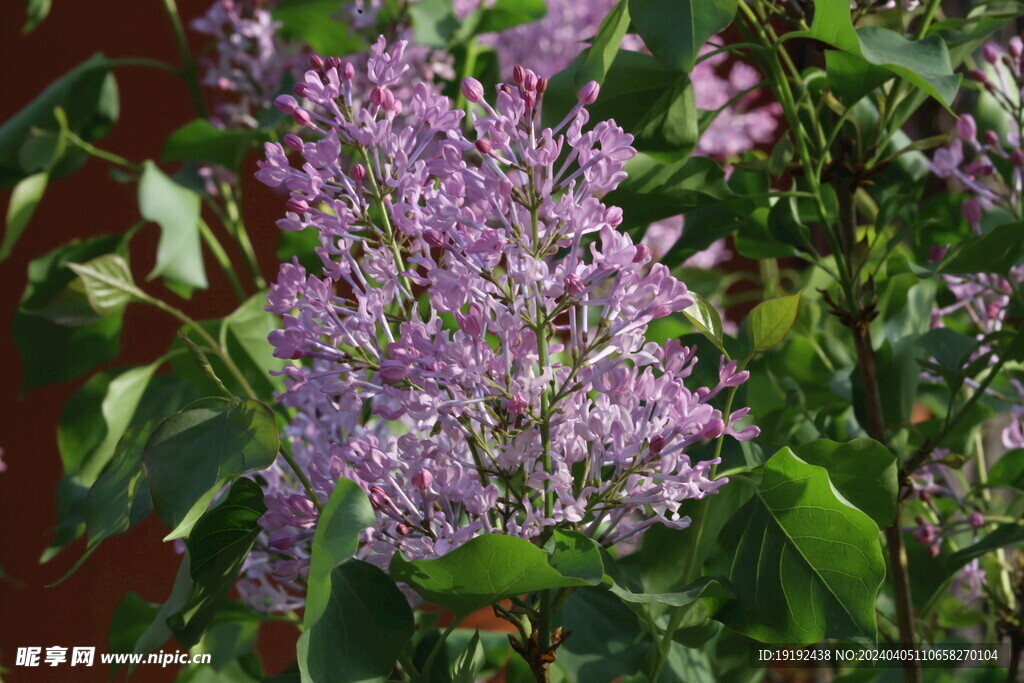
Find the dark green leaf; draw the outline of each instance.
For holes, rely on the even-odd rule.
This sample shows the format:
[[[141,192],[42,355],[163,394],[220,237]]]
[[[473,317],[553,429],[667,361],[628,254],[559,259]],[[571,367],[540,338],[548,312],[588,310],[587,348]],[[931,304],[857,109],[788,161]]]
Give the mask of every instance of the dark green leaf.
[[[891,525],[895,517],[898,491],[898,466],[895,458],[889,450],[874,440],[862,438],[843,443],[839,443],[825,439],[811,442],[794,448],[794,453],[807,463],[825,468],[833,485],[849,502],[870,516],[881,529]]]
[[[1024,543],[1024,525],[1013,523],[1006,523],[999,526],[976,543],[951,554],[947,559],[946,565],[948,572],[954,572],[973,560],[999,549]]]
[[[255,400],[236,400],[206,398],[167,418],[157,427],[147,443],[143,457],[155,510],[172,531],[168,539],[185,536],[220,488],[232,478],[269,467],[276,457],[279,441],[274,413],[265,405]]]
[[[479,12],[479,21],[475,26],[474,35],[495,32],[500,32],[520,25],[534,22],[543,18],[547,11],[546,3],[542,0],[497,0],[492,3],[482,3]]]
[[[273,9],[272,14],[275,21],[281,22],[281,32],[284,36],[296,39],[306,44],[319,54],[326,55],[343,56],[364,50],[364,41],[351,28],[343,13],[350,10],[336,0],[282,0]]]
[[[287,363],[273,356],[273,348],[268,340],[268,335],[280,326],[280,317],[263,310],[267,300],[265,292],[260,292],[249,299],[223,320],[221,333],[223,341],[230,355],[243,372],[250,383],[260,395],[270,395],[283,389],[283,384],[281,378],[270,375],[270,371],[281,371]]]
[[[748,326],[752,346],[754,351],[760,353],[766,352],[778,344],[783,340],[795,321],[800,299],[799,293],[794,295],[784,296],[766,300],[757,305],[751,312],[748,319]]]
[[[647,48],[661,61],[672,68],[687,72],[692,70],[700,48],[713,36],[726,28],[732,21],[737,9],[737,0],[630,0],[629,5],[630,14],[637,29]]]
[[[727,599],[733,597],[734,593],[728,582],[722,577],[703,577],[673,593],[635,593],[617,585],[612,585],[611,592],[624,601],[632,603],[645,604],[661,604],[676,607],[684,607],[703,597],[709,597],[714,596],[720,599]]]
[[[99,53],[52,83],[30,103],[0,126],[0,187],[12,187],[26,175],[42,169],[35,164],[25,168],[22,159],[22,145],[35,144],[36,137],[30,132],[36,129],[55,132],[59,128],[53,113],[55,108],[62,107],[68,116],[68,128],[84,139],[91,140],[104,135],[118,116],[117,84],[110,72],[106,58]],[[51,178],[59,177],[73,167],[74,163],[55,165]],[[80,162],[82,155],[77,152],[74,157]]]
[[[969,359],[969,354],[977,345],[977,341],[965,335],[948,328],[942,327],[930,330],[916,340],[916,344],[926,350],[943,368],[953,371],[960,371]]]
[[[162,160],[166,162],[177,161],[192,161],[220,165],[232,169],[237,169],[254,140],[254,131],[246,129],[229,129],[217,128],[205,119],[196,119],[173,132],[165,143]]]
[[[993,273],[1004,275],[1019,261],[1024,253],[1024,222],[1017,222],[998,226],[979,236],[972,237],[962,242],[952,255],[942,262],[940,269],[943,273],[956,274]]]
[[[187,552],[183,557],[170,594],[167,599],[159,608],[152,621],[135,641],[133,652],[141,654],[147,654],[160,648],[171,638],[173,634],[167,622],[170,617],[175,614],[186,605],[191,595],[192,585],[189,556]],[[135,668],[134,663],[130,668],[129,673]]]
[[[188,647],[195,645],[211,621],[218,601],[226,596],[261,530],[258,521],[266,510],[260,486],[250,479],[241,478],[234,481],[225,499],[202,516],[194,526],[186,542],[190,559],[191,595],[187,603],[168,619],[168,623],[180,643]]]
[[[624,603],[602,587],[584,587],[573,593],[558,614],[558,622],[565,631],[573,633],[558,649],[558,666],[565,671],[571,681],[608,681],[643,670],[649,665],[651,654],[650,639],[646,635],[639,619]]]
[[[194,289],[205,289],[207,285],[200,241],[200,196],[170,179],[152,162],[146,161],[138,186],[138,200],[140,211],[143,217],[160,225],[161,233],[157,251],[156,264],[148,279],[161,276],[179,293],[186,296]]]
[[[604,568],[599,547],[593,540],[577,532],[568,530],[555,530],[547,548],[550,555],[549,562],[551,566],[564,576],[580,579],[591,585],[600,583],[604,574]]]
[[[948,108],[958,90],[960,79],[953,72],[948,50],[944,41],[936,35],[919,41],[910,41],[894,31],[875,27],[865,27],[857,30],[860,46],[860,54],[871,64],[881,66],[920,88]]]
[[[762,480],[756,484],[755,496],[728,522],[719,537],[721,547],[709,563],[709,573],[726,575],[737,592],[737,598],[724,603],[714,616],[732,629],[765,642],[813,643],[827,637],[872,642],[876,637],[875,600],[886,570],[880,546],[878,528],[869,516],[835,497],[826,469],[805,463],[785,447],[764,464]]]
[[[159,607],[143,599],[134,592],[128,592],[118,604],[111,621],[108,638],[108,649],[110,653],[121,654],[132,653],[138,640],[154,620],[158,612]],[[115,671],[120,667],[114,664],[111,669]]]
[[[312,542],[309,573],[307,581],[307,596],[304,622],[307,628],[316,622],[326,608],[332,594],[330,581],[331,573],[336,567],[353,556],[358,546],[359,534],[374,523],[375,515],[366,495],[359,486],[350,480],[342,478],[337,483],[319,517]]]
[[[45,171],[26,176],[18,182],[11,194],[7,212],[5,233],[0,248],[0,261],[6,259],[31,219],[46,189],[49,179],[49,174]]]
[[[413,634],[414,620],[407,599],[388,576],[374,566],[356,559],[350,559],[333,569],[330,576],[331,594],[323,614],[299,639],[298,658],[303,680],[348,682],[383,680],[394,668],[396,660]]]
[[[394,555],[389,571],[394,579],[408,584],[427,600],[450,610],[459,616],[464,616],[507,597],[545,589],[589,585],[594,581],[564,575],[551,565],[548,554],[544,550],[521,538],[494,534],[488,534],[478,537],[438,559],[407,561],[398,552]]]
[[[618,188],[607,195],[604,200],[607,204],[621,207],[625,215],[624,224],[628,226],[645,225],[655,221],[674,216],[700,206],[706,206],[729,198],[731,193],[724,180],[724,174],[719,166],[713,161],[704,157],[692,157],[665,165],[649,155],[639,154],[626,164],[627,178]]]
[[[988,482],[990,486],[1013,488],[1024,493],[1024,449],[1016,449],[1004,453],[989,471]]]
[[[64,290],[75,278],[75,274],[66,267],[68,263],[84,261],[119,249],[120,237],[99,237],[85,242],[71,242],[31,262],[28,271],[28,284],[12,323],[12,334],[21,356],[23,376],[23,392],[44,385],[68,381],[113,358],[118,354],[121,315],[117,314],[97,320],[86,320],[81,326],[69,327],[55,323],[40,314],[63,297],[71,295]],[[77,295],[84,301],[85,295],[81,292]],[[76,309],[82,309],[81,300]]]

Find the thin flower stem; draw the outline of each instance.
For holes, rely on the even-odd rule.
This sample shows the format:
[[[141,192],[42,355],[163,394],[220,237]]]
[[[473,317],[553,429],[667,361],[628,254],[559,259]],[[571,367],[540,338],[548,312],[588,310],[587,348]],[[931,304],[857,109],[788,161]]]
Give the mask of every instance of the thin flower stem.
[[[245,259],[254,283],[257,288],[263,290],[266,286],[266,282],[263,278],[254,248],[242,218],[239,205],[234,193],[234,188],[222,180],[219,184],[220,193],[224,200],[226,211],[226,226],[238,244]]]
[[[225,273],[234,291],[240,302],[244,302],[247,296],[225,250],[208,224],[200,218],[198,222],[201,236],[215,258]]]
[[[196,64],[189,49],[186,33],[175,0],[162,0],[162,5],[165,13],[170,21],[180,62],[180,73],[187,86],[194,107],[198,115],[202,118],[206,118],[206,108],[201,89]]]

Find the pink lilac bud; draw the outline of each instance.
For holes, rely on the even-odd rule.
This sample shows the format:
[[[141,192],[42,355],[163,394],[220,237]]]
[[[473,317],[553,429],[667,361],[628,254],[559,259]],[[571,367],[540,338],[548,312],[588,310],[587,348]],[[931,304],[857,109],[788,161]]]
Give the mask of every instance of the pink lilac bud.
[[[474,303],[469,305],[469,309],[465,315],[460,312],[455,313],[456,320],[461,330],[472,337],[477,338],[483,333],[483,323],[482,310],[478,304]]]
[[[585,287],[580,277],[575,274],[571,274],[565,277],[564,282],[565,289],[568,294],[575,296],[582,294],[585,290]]]
[[[300,97],[305,97],[307,93],[307,87],[306,83],[300,81],[294,84],[293,88],[293,92]]]
[[[289,210],[299,214],[309,211],[309,204],[301,198],[296,196],[291,196],[287,201],[286,205]]]
[[[393,502],[381,486],[376,485],[371,487],[369,495],[369,499],[374,509],[381,510],[389,509],[393,506]]]
[[[336,56],[328,56],[325,61],[326,67],[329,69],[336,69],[342,66],[342,62],[340,58]]]
[[[993,130],[986,130],[984,133],[982,138],[986,145],[994,148],[1000,146],[1000,140],[997,132]]]
[[[999,60],[1003,53],[1000,47],[993,43],[986,43],[982,49],[982,53],[985,60],[989,63],[995,65]]]
[[[650,250],[648,246],[643,244],[635,246],[635,253],[632,260],[633,263],[640,263],[646,261],[650,256]]]
[[[940,245],[932,245],[929,250],[929,263],[937,263],[942,260],[947,252],[947,247]]]
[[[523,101],[526,109],[529,111],[534,109],[536,104],[536,93],[533,91],[526,91],[523,95]]]
[[[660,453],[663,449],[665,444],[665,439],[660,433],[652,438],[649,445],[649,449],[651,453],[656,455]]]
[[[294,120],[299,126],[307,127],[311,125],[312,120],[310,114],[305,110],[297,107],[292,114]]]
[[[301,152],[303,148],[303,140],[296,135],[288,133],[283,138],[284,145],[293,150]]]
[[[318,55],[312,54],[309,58],[310,68],[317,70],[322,70],[325,65],[324,59]]]
[[[537,84],[538,80],[537,75],[531,71],[526,74],[522,84],[523,89],[528,92],[536,91]]]
[[[289,95],[280,95],[273,101],[278,110],[287,115],[292,115],[298,106],[298,103],[295,98]]]
[[[412,533],[412,529],[407,525],[403,523],[399,523],[401,524],[396,525],[396,532],[401,536],[407,536]]]
[[[1015,149],[1011,152],[1010,159],[1011,163],[1015,166],[1019,168],[1024,166],[1024,151],[1019,149]]]
[[[341,74],[342,80],[347,81],[353,81],[355,74],[355,70],[353,65],[349,62],[345,62],[342,66],[341,70]]]
[[[980,69],[976,69],[969,72],[969,77],[973,80],[982,84],[986,86],[990,86],[990,82],[986,73]]]
[[[511,88],[508,84],[501,83],[498,87],[498,91],[503,94],[511,96],[513,92]]]
[[[519,415],[524,413],[527,406],[528,406],[527,402],[523,396],[518,393],[508,400],[506,404],[508,412],[513,415]]]
[[[980,201],[976,197],[962,203],[961,210],[964,218],[970,225],[975,226],[980,225],[982,219],[983,213]]]
[[[974,141],[977,135],[977,127],[974,118],[969,114],[965,114],[956,122],[956,129],[959,136],[966,141]]]
[[[491,154],[492,150],[492,146],[490,142],[487,138],[479,138],[475,144],[476,149],[483,155],[487,155]]]
[[[381,106],[384,100],[384,90],[378,86],[374,87],[370,94],[370,103],[375,106]]]
[[[1024,50],[1024,43],[1020,36],[1013,36],[1008,42],[1008,51],[1010,55],[1015,61],[1019,61]]]
[[[398,382],[404,379],[408,376],[408,368],[398,360],[384,360],[380,365],[380,374],[382,379],[386,382],[393,383]]]
[[[482,85],[476,78],[468,77],[462,80],[461,91],[468,102],[475,103],[479,103],[483,100],[484,92]]]
[[[580,104],[587,106],[594,103],[599,96],[600,88],[599,84],[595,81],[590,81],[583,86],[579,93],[578,99]]]
[[[352,166],[350,173],[350,177],[357,182],[361,182],[365,179],[366,175],[366,170],[362,163],[357,163]]]
[[[524,83],[525,78],[526,74],[525,69],[520,65],[518,64],[513,67],[513,79],[516,84],[521,85]]]
[[[425,491],[429,490],[434,480],[434,475],[429,470],[420,468],[412,477],[412,483],[415,488],[420,491]]]
[[[548,79],[543,77],[538,80],[537,85],[537,91],[539,95],[545,93],[548,87],[549,83]]]

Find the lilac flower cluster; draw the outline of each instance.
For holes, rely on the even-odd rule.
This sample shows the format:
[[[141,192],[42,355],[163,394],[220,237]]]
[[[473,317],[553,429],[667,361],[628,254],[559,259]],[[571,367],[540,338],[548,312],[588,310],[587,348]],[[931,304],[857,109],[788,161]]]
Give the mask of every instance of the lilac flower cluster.
[[[483,533],[500,533],[539,540],[554,526],[570,526],[607,545],[634,538],[656,522],[683,529],[691,521],[680,513],[681,502],[713,494],[725,481],[708,477],[714,461],[691,462],[686,452],[694,443],[728,434],[742,441],[757,436],[756,426],[738,427],[749,409],[736,410],[727,419],[710,403],[722,390],[747,380],[734,362],[722,363],[715,388],[685,386],[697,362],[694,347],[644,342],[647,324],[693,303],[686,287],[650,258],[650,251],[616,230],[622,212],[598,199],[622,181],[633,138],[609,120],[584,131],[598,84],[585,85],[573,110],[555,129],[540,129],[537,121],[548,81],[519,66],[512,83],[499,86],[493,106],[476,80],[465,80],[461,90],[471,105],[471,135],[462,131],[464,113],[420,83],[405,102],[393,94],[407,68],[404,41],[387,48],[381,38],[366,65],[372,90],[361,107],[353,93],[354,67],[329,60],[304,76],[306,107],[288,95],[277,98],[278,107],[307,129],[309,142],[290,134],[282,144],[268,143],[258,179],[291,192],[281,229],[318,231],[323,274],[308,274],[299,264],[283,264],[266,309],[283,316],[283,328],[270,335],[277,357],[307,361],[287,368],[288,390],[279,399],[299,414],[287,431],[318,495],[326,498],[339,476],[361,484],[377,513],[377,523],[366,532],[360,556],[383,565],[397,549],[410,558],[435,558]],[[317,522],[314,504],[279,472],[268,495],[264,521],[275,579],[299,580],[309,557],[304,544]],[[358,161],[343,170],[342,157]]]
[[[1020,94],[1024,88],[1024,38],[1015,35],[1009,41],[1006,49],[994,43],[987,43],[981,51],[988,68],[972,70],[971,76],[1002,110],[1009,124],[1009,131],[1003,136],[991,129],[980,132],[974,117],[964,113],[956,124],[955,135],[949,145],[936,151],[931,168],[937,176],[957,182],[971,197],[962,204],[962,214],[976,234],[980,234],[983,216],[988,212],[1003,213],[1007,222],[1024,214],[1024,151],[1020,135],[1024,120]],[[962,277],[946,276],[945,280],[955,299],[953,303],[933,312],[933,326],[942,326],[942,318],[957,311],[964,311],[976,327],[978,340],[1005,327],[1012,292],[1024,282],[1024,265],[1010,269],[1009,278],[994,274],[980,274]],[[1024,417],[1024,386],[1014,378],[1010,381],[1016,397],[1016,404],[1012,410],[1010,424],[1002,431],[1003,444],[1008,448],[1024,448],[1024,432],[1021,422]],[[938,246],[933,253],[933,260],[941,260],[946,250]]]
[[[192,29],[214,39],[210,55],[202,59],[203,82],[215,92],[213,124],[224,127],[255,128],[257,124],[254,114],[270,105],[288,74],[295,76],[302,63],[301,47],[286,41],[278,35],[279,23],[273,21],[270,10],[275,0],[217,0],[206,13],[192,23]]]

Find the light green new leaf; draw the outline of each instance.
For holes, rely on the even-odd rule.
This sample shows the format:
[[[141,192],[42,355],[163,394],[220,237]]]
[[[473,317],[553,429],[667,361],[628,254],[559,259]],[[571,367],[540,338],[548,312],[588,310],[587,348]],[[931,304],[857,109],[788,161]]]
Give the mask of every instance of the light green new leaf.
[[[160,225],[161,234],[157,250],[156,264],[148,279],[162,276],[177,293],[187,296],[193,289],[205,289],[207,285],[200,240],[200,195],[168,178],[152,161],[146,161],[138,186],[138,200],[140,211],[143,217]]]
[[[101,316],[108,316],[122,311],[128,303],[145,299],[146,295],[135,286],[129,266],[123,257],[117,254],[107,254],[83,263],[71,263],[67,266],[80,277],[89,302],[94,311]]]
[[[280,0],[272,10],[273,19],[281,23],[281,35],[297,39],[310,46],[317,54],[342,56],[362,51],[364,47],[364,41],[340,16],[345,10],[339,0]]]
[[[755,495],[724,527],[719,537],[721,547],[708,563],[708,573],[725,575],[736,590],[736,598],[723,603],[713,616],[732,629],[763,642],[812,643],[828,637],[870,643],[876,639],[875,601],[887,568],[880,547],[878,527],[869,516],[837,497],[825,469],[805,462],[784,447],[764,464],[762,480],[756,484]]]
[[[1012,488],[1024,493],[1024,449],[1016,449],[1004,453],[989,471],[988,482],[989,486]]]
[[[43,196],[49,181],[49,175],[46,171],[24,177],[16,186],[11,194],[6,217],[6,227],[2,243],[0,243],[0,261],[6,260],[15,244],[27,226]]]
[[[248,129],[230,129],[218,128],[205,119],[197,119],[186,124],[172,133],[165,143],[162,157],[163,161],[189,161],[215,164],[236,170],[250,147],[255,136],[255,131]]]
[[[768,351],[783,340],[795,321],[801,294],[797,294],[769,299],[758,304],[751,312],[748,319],[748,328],[752,346],[754,351],[760,353]]]
[[[638,32],[651,53],[666,65],[685,72],[692,71],[700,48],[713,36],[729,26],[737,10],[737,0],[629,0],[629,11]]]
[[[697,330],[710,341],[728,358],[728,354],[724,347],[722,320],[717,309],[702,296],[692,290],[688,293],[695,302],[681,312]]]
[[[51,0],[24,0],[26,7],[26,20],[21,30],[22,34],[27,34],[34,30],[49,14],[51,7]]]
[[[450,610],[459,616],[464,616],[493,603],[514,595],[555,588],[595,585],[594,580],[564,575],[553,566],[547,552],[524,539],[496,534],[487,534],[475,538],[439,559],[406,561],[399,552],[395,554],[390,566],[391,578],[408,584],[427,600]]]

